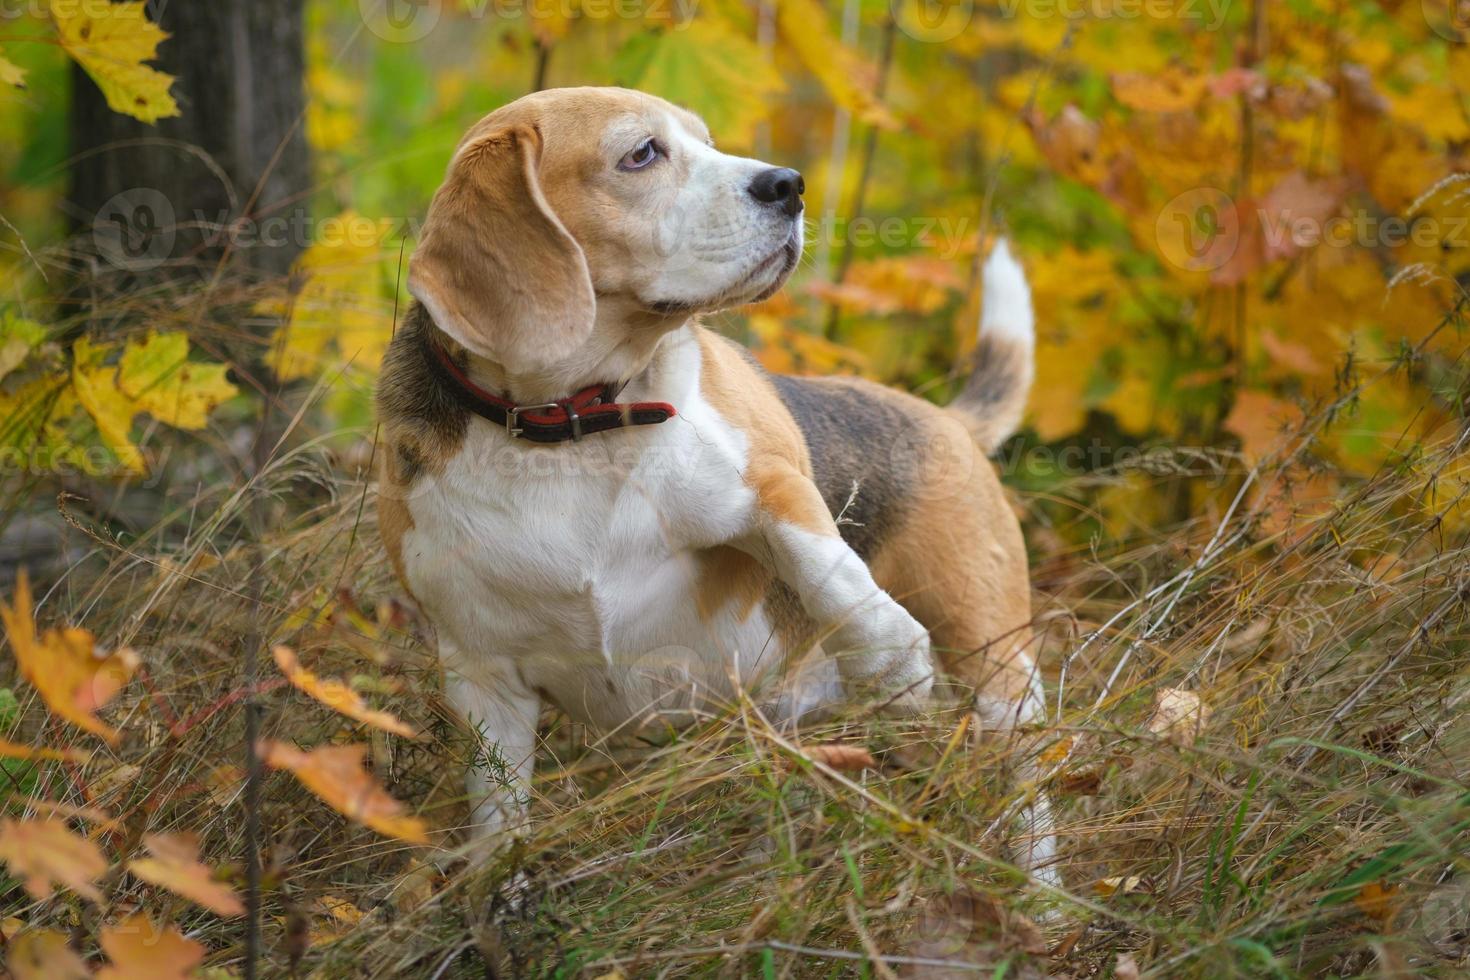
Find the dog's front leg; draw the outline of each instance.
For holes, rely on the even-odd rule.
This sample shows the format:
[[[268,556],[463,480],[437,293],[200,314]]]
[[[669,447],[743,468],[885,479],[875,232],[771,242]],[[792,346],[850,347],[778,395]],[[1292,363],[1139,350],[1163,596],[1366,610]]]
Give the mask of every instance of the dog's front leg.
[[[764,469],[751,480],[757,495],[754,532],[746,549],[795,591],[805,612],[820,628],[832,630],[829,649],[836,654],[844,685],[852,695],[878,693],[888,713],[903,714],[919,710],[926,702],[935,678],[927,632],[898,602],[876,584],[866,563],[840,536],[838,529],[815,484],[792,465]]]
[[[464,723],[476,735],[477,749],[466,771],[466,789],[470,808],[469,837],[472,843],[493,847],[503,836],[516,831],[525,821],[535,756],[537,725],[541,708],[540,697],[523,682],[514,664],[496,657],[469,657],[441,638],[440,657],[444,672],[446,698]]]

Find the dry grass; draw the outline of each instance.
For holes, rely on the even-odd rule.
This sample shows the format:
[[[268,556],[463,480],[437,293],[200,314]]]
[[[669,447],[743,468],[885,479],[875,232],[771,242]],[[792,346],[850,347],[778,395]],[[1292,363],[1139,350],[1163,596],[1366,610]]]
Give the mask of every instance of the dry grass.
[[[797,734],[775,730],[745,701],[683,733],[647,733],[615,745],[548,715],[530,836],[489,868],[436,867],[432,855],[347,823],[281,772],[265,776],[259,810],[266,868],[261,887],[263,974],[339,976],[1127,976],[1126,956],[1156,977],[1465,975],[1470,888],[1470,678],[1464,616],[1470,581],[1465,514],[1439,478],[1461,458],[1470,428],[1435,447],[1404,445],[1392,463],[1368,477],[1343,475],[1331,499],[1314,496],[1312,432],[1350,417],[1353,385],[1307,420],[1283,456],[1253,469],[1234,462],[1222,497],[1173,474],[1156,481],[1199,502],[1187,523],[1067,550],[1032,511],[1042,658],[1052,707],[1051,724],[1020,739],[953,739],[955,713],[903,724],[852,717]],[[444,712],[424,631],[388,576],[372,525],[371,489],[318,444],[297,434],[248,482],[197,450],[174,459],[176,481],[151,493],[152,524],[123,533],[105,503],[61,500],[80,559],[42,590],[42,621],[72,621],[143,652],[146,668],[108,713],[125,738],[82,764],[7,765],[6,811],[33,814],[36,800],[106,811],[116,822],[89,825],[116,864],[135,854],[143,832],[190,829],[242,885],[248,818],[239,778],[248,705],[260,705],[262,734],[312,746],[336,739],[371,740],[375,775],[447,835],[464,817],[458,774],[477,746]],[[7,879],[4,915],[74,931],[88,953],[98,923],[140,905],[210,945],[212,966],[239,971],[247,931],[120,873],[109,878],[102,908],[64,894],[37,904]],[[417,742],[358,730],[280,683],[265,653],[272,642],[290,642],[316,671],[352,676],[369,697],[425,730]],[[1067,892],[1030,887],[1003,859],[1002,837],[1017,802],[1039,787],[1056,798]],[[795,744],[858,741],[879,755],[879,771],[840,774],[801,760]],[[1198,728],[1160,735],[1149,727],[1160,689],[1191,690],[1209,710]],[[22,704],[8,736],[56,746],[71,739],[5,666]],[[1118,473],[1062,488],[1082,514]],[[1017,778],[1039,756],[1040,785]],[[14,507],[47,508],[50,490]],[[248,660],[255,658],[262,684],[250,688]]]

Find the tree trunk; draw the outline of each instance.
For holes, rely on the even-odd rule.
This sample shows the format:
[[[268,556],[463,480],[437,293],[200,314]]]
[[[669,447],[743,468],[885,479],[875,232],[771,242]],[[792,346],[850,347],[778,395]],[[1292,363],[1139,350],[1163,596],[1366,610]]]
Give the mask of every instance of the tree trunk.
[[[149,125],[110,110],[92,79],[74,65],[71,128],[73,157],[69,206],[78,231],[90,230],[104,259],[131,271],[145,271],[173,260],[210,273],[225,248],[261,273],[283,273],[307,242],[306,199],[310,179],[305,134],[303,0],[149,0],[148,12],[171,36],[160,45],[156,67],[177,77],[171,89],[182,114]]]

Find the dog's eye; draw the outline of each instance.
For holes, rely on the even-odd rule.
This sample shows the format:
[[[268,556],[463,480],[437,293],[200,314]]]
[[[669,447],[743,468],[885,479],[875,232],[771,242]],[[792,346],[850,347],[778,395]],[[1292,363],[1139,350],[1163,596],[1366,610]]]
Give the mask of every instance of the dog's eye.
[[[630,171],[643,169],[653,163],[661,154],[656,141],[650,138],[622,157],[618,165],[619,169]]]

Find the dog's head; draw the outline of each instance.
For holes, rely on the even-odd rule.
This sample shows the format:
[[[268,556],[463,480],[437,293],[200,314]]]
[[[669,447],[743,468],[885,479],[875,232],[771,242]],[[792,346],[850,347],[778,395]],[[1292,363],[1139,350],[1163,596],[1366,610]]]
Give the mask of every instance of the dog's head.
[[[700,118],[659,98],[616,88],[572,88],[537,92],[489,114],[467,133],[449,165],[447,178],[433,199],[409,273],[409,289],[446,333],[472,352],[516,373],[546,369],[584,346],[597,330],[663,330],[690,314],[763,299],[779,289],[796,264],[802,245],[802,179],[798,172],[719,152]],[[624,312],[612,317],[598,315],[600,306]]]

